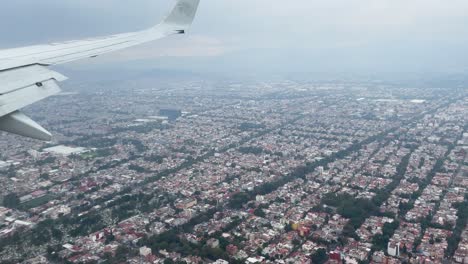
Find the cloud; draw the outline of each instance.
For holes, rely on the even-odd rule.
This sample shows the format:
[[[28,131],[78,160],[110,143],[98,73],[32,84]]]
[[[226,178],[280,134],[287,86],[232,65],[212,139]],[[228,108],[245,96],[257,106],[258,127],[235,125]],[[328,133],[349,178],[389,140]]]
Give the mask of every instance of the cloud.
[[[162,57],[213,57],[220,56],[232,50],[232,48],[226,43],[221,40],[214,37],[210,37],[199,35],[184,35],[186,36],[172,37],[137,47],[128,49],[102,57],[101,62],[110,61],[143,60],[158,59]]]
[[[68,67],[79,69],[90,68],[108,68],[117,65],[121,65],[127,68],[141,68],[150,67],[165,68],[177,70],[218,72],[228,70],[223,64],[219,65],[220,61],[224,60],[239,51],[235,43],[235,39],[229,39],[228,43],[226,39],[220,39],[199,35],[186,35],[174,36],[150,43],[107,54],[102,55],[92,60],[91,65],[89,60],[81,60],[65,65]],[[210,69],[214,67],[219,69]]]

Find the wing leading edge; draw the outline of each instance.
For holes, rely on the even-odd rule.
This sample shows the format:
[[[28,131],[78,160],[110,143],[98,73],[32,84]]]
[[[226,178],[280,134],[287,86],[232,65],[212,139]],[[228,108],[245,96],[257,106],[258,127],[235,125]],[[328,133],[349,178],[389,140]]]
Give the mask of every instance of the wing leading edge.
[[[50,140],[51,136],[44,128],[18,111],[21,108],[60,92],[57,82],[64,81],[66,77],[56,72],[47,69],[45,66],[61,64],[81,59],[95,57],[99,55],[123,49],[163,38],[172,35],[185,33],[193,22],[200,0],[177,0],[176,5],[160,24],[148,29],[140,31],[90,39],[11,49],[0,50],[0,130],[6,131],[24,136],[42,140]]]

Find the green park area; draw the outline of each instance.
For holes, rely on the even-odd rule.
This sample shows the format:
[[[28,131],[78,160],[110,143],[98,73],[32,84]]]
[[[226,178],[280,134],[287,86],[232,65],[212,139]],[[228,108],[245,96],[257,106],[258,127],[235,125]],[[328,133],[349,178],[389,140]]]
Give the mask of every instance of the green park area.
[[[47,203],[48,202],[56,198],[55,196],[48,194],[41,197],[36,198],[23,203],[22,203],[20,207],[23,209],[29,209],[37,207]]]

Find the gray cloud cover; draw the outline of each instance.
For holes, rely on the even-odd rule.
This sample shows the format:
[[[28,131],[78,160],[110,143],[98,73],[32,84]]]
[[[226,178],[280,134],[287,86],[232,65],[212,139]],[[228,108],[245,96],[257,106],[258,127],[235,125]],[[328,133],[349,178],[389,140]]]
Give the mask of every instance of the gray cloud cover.
[[[293,0],[289,1],[271,0],[202,0],[199,14],[189,36],[177,37],[121,52],[115,55],[102,57],[97,62],[103,64],[118,61],[129,63],[144,60],[164,68],[180,68],[192,70],[251,71],[294,72],[321,71],[325,72],[344,71],[462,71],[468,68],[468,12],[468,0]],[[164,0],[17,0],[1,2],[0,15],[1,48],[101,35],[145,28],[158,21],[172,5],[172,1]]]

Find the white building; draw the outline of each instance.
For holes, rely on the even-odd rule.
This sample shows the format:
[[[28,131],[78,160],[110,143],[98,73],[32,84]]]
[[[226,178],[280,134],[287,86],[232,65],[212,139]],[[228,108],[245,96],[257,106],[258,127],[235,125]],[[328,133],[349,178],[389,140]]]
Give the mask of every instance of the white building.
[[[229,264],[229,262],[222,259],[218,259],[217,261],[213,262],[213,264]]]
[[[400,256],[400,243],[389,242],[388,244],[387,253],[391,256],[396,257]]]
[[[51,147],[43,150],[45,152],[57,155],[66,156],[72,155],[75,154],[80,154],[90,151],[86,149],[81,147],[77,147],[73,148],[74,147],[69,147],[61,145],[57,145],[59,146]]]
[[[11,165],[11,163],[2,161],[0,161],[0,169],[7,168]]]
[[[151,254],[152,254],[152,252],[151,248],[146,247],[142,247],[139,249],[139,253],[140,255],[145,257]]]

